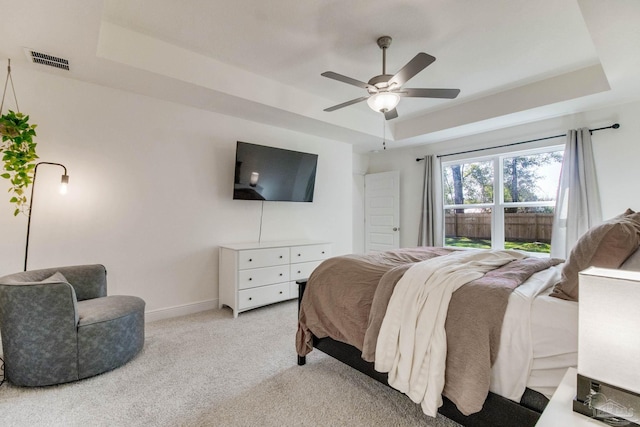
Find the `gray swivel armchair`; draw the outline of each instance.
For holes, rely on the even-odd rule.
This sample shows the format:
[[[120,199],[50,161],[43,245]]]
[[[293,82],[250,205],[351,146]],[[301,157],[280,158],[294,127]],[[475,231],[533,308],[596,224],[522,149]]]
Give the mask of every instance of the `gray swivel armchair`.
[[[119,367],[134,357],[144,346],[144,314],[145,302],[140,298],[132,296],[107,296],[106,269],[101,265],[82,265],[28,271],[0,277],[0,328],[5,366],[5,376],[12,384],[22,386],[43,386],[74,381],[96,375]]]

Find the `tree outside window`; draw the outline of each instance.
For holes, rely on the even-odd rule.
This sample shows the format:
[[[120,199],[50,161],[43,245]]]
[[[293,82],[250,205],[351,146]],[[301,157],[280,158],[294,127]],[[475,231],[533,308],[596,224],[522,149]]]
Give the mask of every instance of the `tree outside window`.
[[[524,250],[530,252],[549,253],[554,207],[562,160],[563,150],[560,146],[548,149],[513,153],[477,159],[443,163],[443,182],[445,225],[445,246]]]

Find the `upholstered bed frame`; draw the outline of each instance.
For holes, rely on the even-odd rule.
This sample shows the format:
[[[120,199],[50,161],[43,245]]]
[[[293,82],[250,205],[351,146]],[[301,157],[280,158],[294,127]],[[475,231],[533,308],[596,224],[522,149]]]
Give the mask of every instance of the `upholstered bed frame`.
[[[463,415],[449,399],[443,397],[444,405],[438,410],[442,415],[467,427],[534,427],[549,400],[543,395],[527,388],[520,404],[490,392],[481,411],[469,416]],[[314,337],[313,342],[314,347],[387,386],[387,374],[374,371],[373,364],[362,359],[360,350],[352,346],[329,338],[320,338]],[[306,284],[306,280],[296,282],[299,286],[299,296],[298,303],[300,307]],[[298,365],[305,365],[306,357],[298,356]]]

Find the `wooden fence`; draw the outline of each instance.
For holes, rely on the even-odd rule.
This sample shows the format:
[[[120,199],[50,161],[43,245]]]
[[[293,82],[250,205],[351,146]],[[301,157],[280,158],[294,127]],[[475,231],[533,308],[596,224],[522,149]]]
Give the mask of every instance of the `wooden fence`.
[[[528,242],[537,242],[550,243],[553,218],[553,214],[549,213],[505,213],[505,240],[511,241]],[[474,239],[491,239],[491,213],[454,213],[445,215],[445,229],[446,237],[466,237]]]

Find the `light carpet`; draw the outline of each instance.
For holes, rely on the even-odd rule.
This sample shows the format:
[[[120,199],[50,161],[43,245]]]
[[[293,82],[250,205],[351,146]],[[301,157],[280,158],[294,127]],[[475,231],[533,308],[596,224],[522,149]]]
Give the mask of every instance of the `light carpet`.
[[[290,301],[245,312],[233,320],[230,309],[213,310],[192,315],[147,323],[145,347],[132,361],[113,371],[74,383],[40,388],[16,387],[6,382],[0,389],[0,426],[279,426],[402,426],[453,427],[459,425],[441,416],[429,418],[409,398],[377,382],[315,349],[309,356],[305,366],[296,366],[295,342],[297,302]]]

